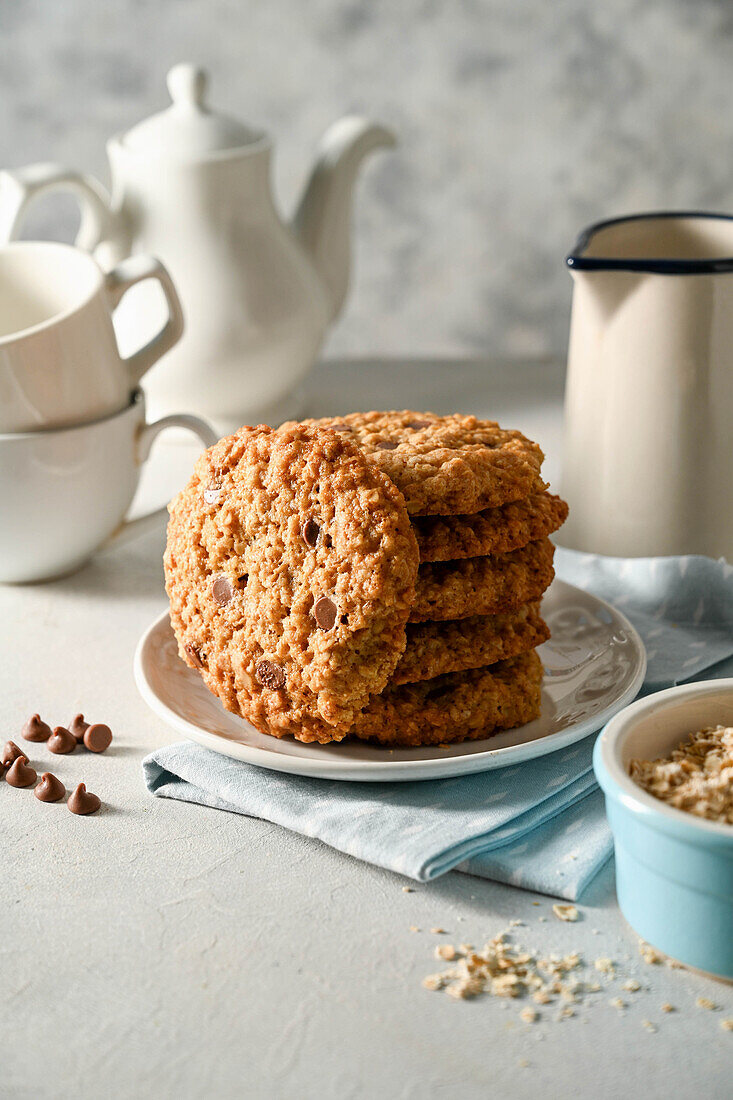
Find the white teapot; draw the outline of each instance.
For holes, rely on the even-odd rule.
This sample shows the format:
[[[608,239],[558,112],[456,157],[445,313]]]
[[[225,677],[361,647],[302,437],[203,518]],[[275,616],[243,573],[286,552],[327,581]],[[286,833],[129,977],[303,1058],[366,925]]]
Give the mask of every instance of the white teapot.
[[[154,418],[184,409],[206,416],[222,434],[256,420],[280,419],[293,411],[293,390],[313,363],[330,322],[339,314],[347,292],[350,261],[349,233],[352,190],[361,160],[374,148],[394,145],[393,133],[360,117],[348,116],[333,124],[322,138],[317,158],[291,226],[285,225],[276,212],[270,186],[271,138],[211,109],[205,103],[207,79],[204,69],[181,63],[167,73],[172,106],[108,141],[112,180],[111,198],[95,179],[54,165],[38,165],[0,174],[0,241],[16,237],[24,208],[38,195],[61,188],[77,195],[83,215],[76,244],[93,252],[105,268],[133,253],[146,252],[159,257],[171,273],[184,307],[186,330],[181,342],[145,377],[148,406]],[[135,350],[165,318],[166,305],[157,285],[144,283],[130,291],[116,313],[115,324],[123,355]]]

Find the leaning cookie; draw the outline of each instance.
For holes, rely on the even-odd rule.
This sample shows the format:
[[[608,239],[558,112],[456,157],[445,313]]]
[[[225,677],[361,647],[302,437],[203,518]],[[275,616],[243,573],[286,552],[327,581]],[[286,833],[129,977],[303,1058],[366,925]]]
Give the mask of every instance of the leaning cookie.
[[[332,428],[353,439],[402,491],[410,515],[441,515],[473,513],[489,507],[496,507],[543,491],[546,487],[539,473],[543,457],[541,449],[518,431],[502,429],[494,422],[456,414],[441,416],[431,413],[404,411],[352,413],[340,418],[328,418],[304,423]]]
[[[537,647],[549,638],[550,632],[539,611],[539,605],[535,603],[505,614],[473,616],[462,620],[408,624],[406,649],[391,679],[391,686],[431,679],[446,673],[478,668],[508,659]]]
[[[351,731],[353,737],[392,746],[411,746],[437,745],[485,738],[500,730],[510,729],[526,724],[539,716],[541,703],[542,665],[537,653],[533,651],[486,668],[449,674],[418,683],[389,688],[372,700]]]
[[[165,570],[172,622],[181,655],[230,710],[277,737],[291,734],[303,741],[341,740],[370,696],[383,690],[405,647],[405,626],[413,600],[418,561],[416,542],[401,493],[351,441],[331,432],[298,426],[286,432],[249,427],[215,445],[199,459],[188,487],[171,503]]]
[[[463,619],[475,615],[492,615],[514,610],[539,599],[554,578],[553,560],[555,548],[549,539],[542,539],[509,553],[445,562],[428,563],[420,566],[414,604],[410,613],[410,622]]]
[[[421,562],[447,561],[510,552],[536,540],[549,536],[563,524],[568,515],[568,505],[559,497],[546,492],[472,515],[414,517],[413,526],[416,534]]]

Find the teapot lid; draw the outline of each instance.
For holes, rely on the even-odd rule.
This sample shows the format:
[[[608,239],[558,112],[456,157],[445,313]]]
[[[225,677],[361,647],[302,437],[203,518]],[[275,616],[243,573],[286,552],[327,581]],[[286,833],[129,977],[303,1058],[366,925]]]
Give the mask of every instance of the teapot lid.
[[[264,133],[251,128],[224,114],[212,111],[204,101],[208,83],[208,73],[202,67],[182,62],[169,70],[166,80],[172,102],[171,106],[133,126],[121,139],[125,147],[135,152],[162,155],[193,157],[249,145],[262,140]]]

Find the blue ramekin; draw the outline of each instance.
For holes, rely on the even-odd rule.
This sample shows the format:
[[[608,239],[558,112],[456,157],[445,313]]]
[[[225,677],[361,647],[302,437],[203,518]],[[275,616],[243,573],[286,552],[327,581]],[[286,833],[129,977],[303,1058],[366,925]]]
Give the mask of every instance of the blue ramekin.
[[[651,759],[662,757],[692,733],[707,726],[733,726],[733,679],[723,679],[671,688],[631,704],[607,723],[594,748],[594,770],[605,795],[607,814],[614,837],[618,902],[625,919],[645,941],[679,962],[722,978],[733,981],[733,826],[709,821],[671,807],[645,792],[627,774],[632,758]]]

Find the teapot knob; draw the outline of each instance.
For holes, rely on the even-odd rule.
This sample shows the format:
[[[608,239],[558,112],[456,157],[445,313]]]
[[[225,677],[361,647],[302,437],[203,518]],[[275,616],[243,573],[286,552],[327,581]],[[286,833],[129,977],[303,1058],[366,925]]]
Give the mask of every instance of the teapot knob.
[[[179,63],[172,67],[167,74],[166,81],[169,93],[175,106],[188,107],[201,107],[208,85],[208,73],[202,67],[189,63]]]

